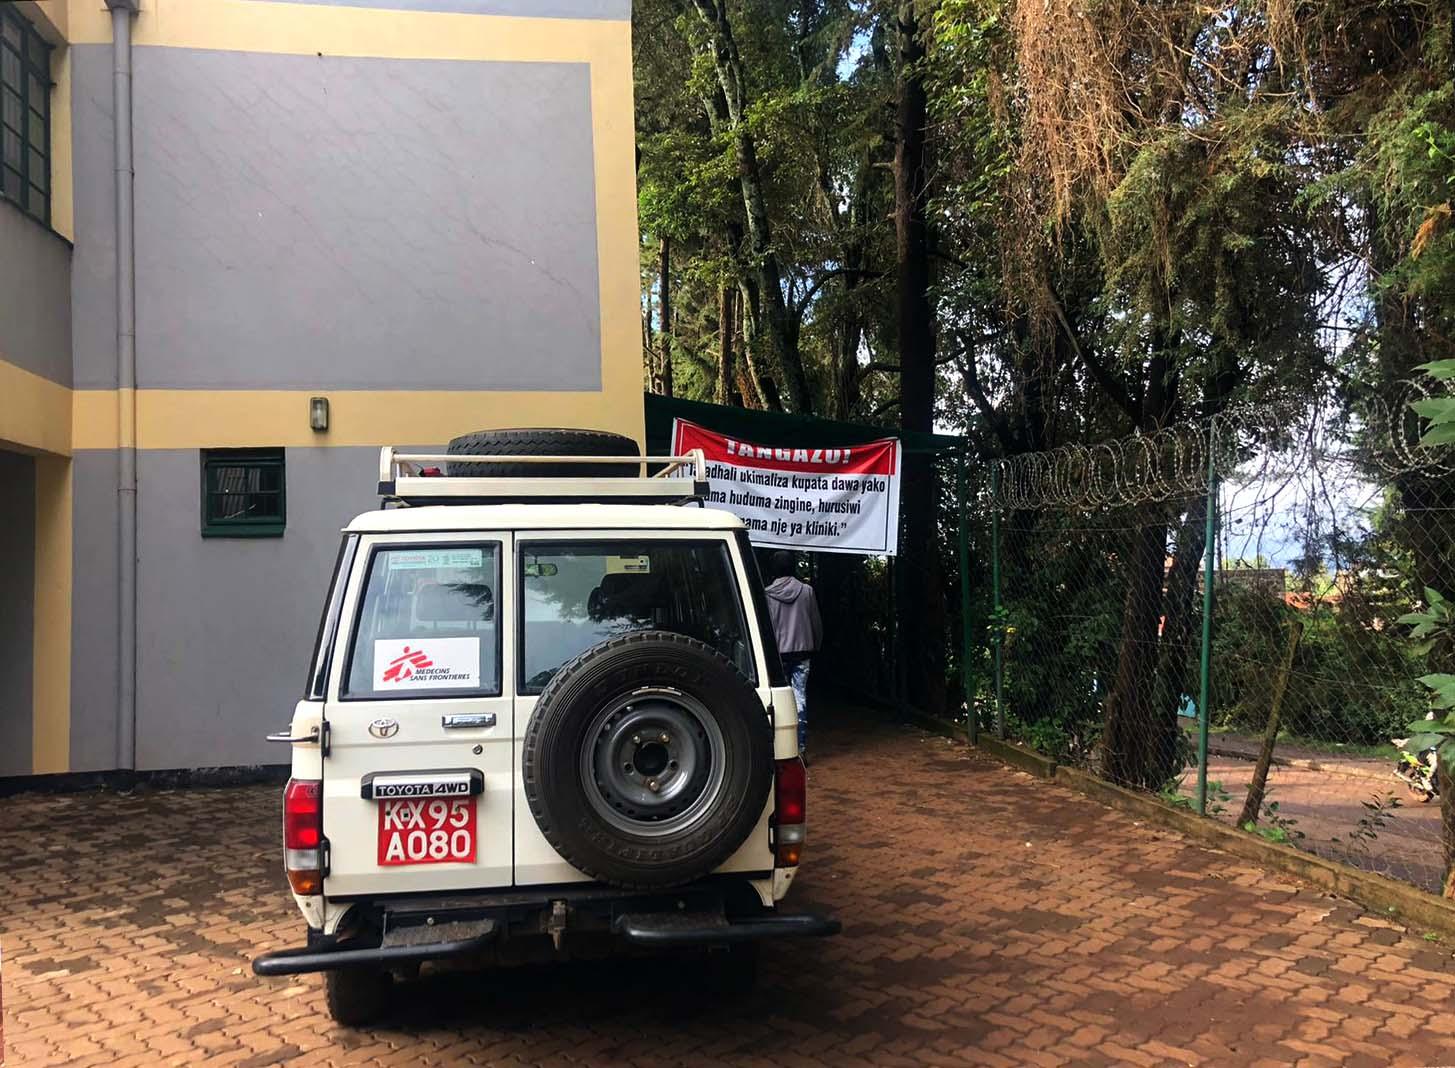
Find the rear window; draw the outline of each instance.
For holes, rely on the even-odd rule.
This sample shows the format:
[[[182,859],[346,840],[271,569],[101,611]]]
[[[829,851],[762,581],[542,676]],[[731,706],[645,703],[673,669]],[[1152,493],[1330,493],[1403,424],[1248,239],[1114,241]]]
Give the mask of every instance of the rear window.
[[[354,699],[495,696],[501,693],[499,616],[500,544],[381,547],[372,555],[342,696]]]
[[[638,630],[657,629],[683,634],[710,645],[735,664],[749,680],[757,683],[751,648],[727,546],[724,542],[691,543],[657,540],[616,540],[600,542],[526,543],[520,547],[523,627],[521,694],[538,694],[566,662],[608,638]]]

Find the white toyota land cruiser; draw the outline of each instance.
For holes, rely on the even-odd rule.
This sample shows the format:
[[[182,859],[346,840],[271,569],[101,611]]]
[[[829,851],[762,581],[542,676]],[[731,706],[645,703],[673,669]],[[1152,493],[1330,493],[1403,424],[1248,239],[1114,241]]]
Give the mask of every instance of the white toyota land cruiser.
[[[443,456],[382,451],[379,491],[387,507],[356,517],[345,530],[303,697],[286,733],[269,737],[292,746],[283,822],[286,874],[308,928],[306,946],[265,953],[252,962],[259,976],[325,971],[328,1009],[341,1024],[364,1025],[384,1011],[394,977],[414,975],[424,962],[500,963],[617,951],[700,950],[709,973],[736,986],[751,982],[758,938],[835,934],[835,919],[776,911],[799,865],[805,830],[805,772],[798,754],[794,697],[782,674],[751,548],[738,518],[700,506],[706,487],[702,456],[642,459],[632,439],[590,430],[507,430],[457,437]]]

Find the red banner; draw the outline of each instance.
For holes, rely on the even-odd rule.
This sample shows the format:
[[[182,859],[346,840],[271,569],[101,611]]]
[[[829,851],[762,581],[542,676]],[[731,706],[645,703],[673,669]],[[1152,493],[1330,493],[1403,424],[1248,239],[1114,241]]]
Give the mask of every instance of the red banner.
[[[702,449],[708,460],[775,470],[822,474],[835,473],[897,475],[898,439],[883,439],[854,446],[809,448],[766,446],[738,440],[679,419],[675,427],[674,453],[680,455],[690,449]]]
[[[897,543],[900,443],[894,438],[854,445],[830,447],[781,447],[743,441],[679,419],[674,422],[672,452],[678,456],[699,448],[707,459],[708,504],[731,512],[743,520],[754,544],[816,551],[895,555]]]

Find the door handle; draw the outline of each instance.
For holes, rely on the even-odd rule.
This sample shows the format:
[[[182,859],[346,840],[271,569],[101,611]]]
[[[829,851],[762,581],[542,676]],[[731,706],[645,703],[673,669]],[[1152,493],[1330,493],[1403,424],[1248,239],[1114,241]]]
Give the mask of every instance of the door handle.
[[[329,723],[326,719],[321,725],[315,725],[308,734],[300,737],[293,736],[290,729],[279,732],[267,734],[264,739],[269,743],[288,744],[308,743],[319,744],[322,757],[329,757],[331,752]]]
[[[466,714],[451,714],[443,715],[441,720],[443,728],[448,729],[493,728],[497,722],[497,717],[495,713],[470,713]]]
[[[270,743],[288,744],[297,743],[317,743],[320,739],[320,732],[316,726],[309,734],[301,737],[293,737],[289,730],[275,733],[270,733],[265,736],[265,740]]]

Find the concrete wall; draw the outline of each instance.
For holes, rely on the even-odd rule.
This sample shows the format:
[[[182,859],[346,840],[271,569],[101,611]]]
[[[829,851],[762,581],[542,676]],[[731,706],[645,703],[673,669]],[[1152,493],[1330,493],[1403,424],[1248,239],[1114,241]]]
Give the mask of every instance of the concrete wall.
[[[147,450],[139,453],[138,678],[137,760],[142,770],[286,762],[287,753],[262,741],[264,734],[285,725],[302,693],[309,658],[343,526],[357,513],[376,507],[377,450],[370,448],[286,449],[287,525],[282,538],[230,539],[200,537],[201,456],[199,450]],[[73,614],[71,765],[76,772],[116,766],[117,643],[116,452],[78,452],[74,465],[76,530]]]
[[[69,275],[71,251],[67,243],[7,200],[0,199],[0,359],[57,384],[71,385],[71,340]]]
[[[30,770],[103,770],[118,766],[119,445],[134,439],[138,456],[137,763],[143,770],[286,761],[261,735],[284,724],[299,694],[342,524],[376,504],[377,444],[439,444],[455,434],[492,425],[581,425],[641,435],[639,290],[631,96],[629,0],[323,0],[317,3],[162,0],[145,3],[134,23],[138,392],[117,393],[111,25],[101,5],[70,5],[57,99],[58,204],[76,243],[58,301],[71,362],[45,402],[67,421],[59,446],[15,419],[30,447],[74,458],[41,468],[39,527],[63,520],[70,535],[38,567],[37,632],[71,659],[53,692],[35,691]],[[288,529],[279,539],[203,539],[200,535],[200,452],[210,447],[278,446],[287,448]],[[307,426],[308,396],[329,395],[333,425],[317,434]],[[0,394],[0,440],[8,408]]]
[[[117,385],[116,350],[115,245],[115,177],[112,94],[112,47],[108,44],[75,44],[70,47],[74,244],[71,280],[73,381],[76,389],[115,389]]]
[[[418,61],[140,47],[135,52],[138,387],[158,389],[382,389],[595,390],[601,387],[601,336],[589,69],[586,64]],[[81,388],[116,388],[110,48],[82,45],[72,53],[76,244],[74,276],[76,385]]]
[[[264,743],[262,735],[286,725],[302,690],[342,526],[357,513],[376,507],[377,450],[358,448],[286,450],[287,526],[283,538],[204,539],[199,536],[200,458],[196,450],[154,450],[140,454],[139,616],[143,621],[138,646],[138,766],[147,769],[287,762],[286,749]]]
[[[0,777],[31,773],[32,766],[34,654],[33,635],[35,595],[35,460],[29,456],[0,450],[0,499],[5,505],[4,521],[0,521]]]
[[[192,389],[600,389],[601,361],[589,69],[585,64],[433,61],[141,48],[135,58],[138,387]]]
[[[113,450],[88,450],[75,453],[72,462],[73,512],[71,626],[70,764],[73,771],[107,770],[117,766],[118,634],[119,606],[118,579],[118,453]]]

